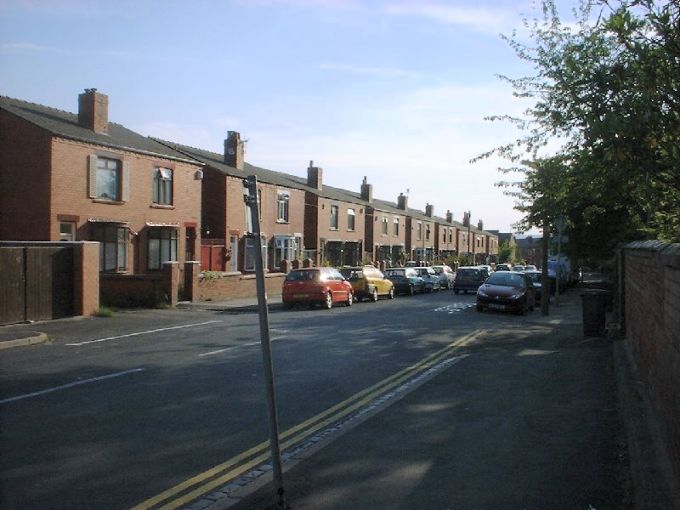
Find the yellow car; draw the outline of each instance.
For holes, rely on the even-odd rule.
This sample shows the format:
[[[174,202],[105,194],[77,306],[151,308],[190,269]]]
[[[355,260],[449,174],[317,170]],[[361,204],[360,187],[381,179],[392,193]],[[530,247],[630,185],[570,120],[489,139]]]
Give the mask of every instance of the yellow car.
[[[353,288],[355,299],[360,300],[366,298],[376,302],[380,296],[386,296],[390,299],[394,299],[394,286],[393,282],[386,278],[382,272],[373,266],[368,265],[360,267],[345,267],[340,270],[341,274],[349,281]]]

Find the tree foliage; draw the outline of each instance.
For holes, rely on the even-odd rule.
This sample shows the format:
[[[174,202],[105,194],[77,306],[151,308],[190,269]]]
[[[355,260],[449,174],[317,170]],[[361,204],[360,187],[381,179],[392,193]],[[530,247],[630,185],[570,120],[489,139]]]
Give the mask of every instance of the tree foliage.
[[[558,215],[566,215],[570,226],[570,249],[587,258],[608,258],[617,242],[648,237],[680,243],[680,5],[679,1],[621,0],[613,4],[604,0],[582,1],[574,11],[576,24],[562,24],[553,0],[542,0],[542,18],[524,22],[531,35],[529,43],[521,42],[516,35],[505,38],[521,59],[532,64],[537,73],[533,76],[516,79],[501,77],[511,85],[516,96],[531,99],[533,104],[521,119],[498,115],[490,120],[507,120],[521,128],[523,135],[516,141],[483,154],[477,160],[496,154],[508,159],[514,166],[500,170],[507,174],[520,172],[522,180],[498,183],[516,198],[516,208],[526,214],[518,226],[522,229],[551,222]],[[558,142],[560,148],[548,155],[546,145]]]

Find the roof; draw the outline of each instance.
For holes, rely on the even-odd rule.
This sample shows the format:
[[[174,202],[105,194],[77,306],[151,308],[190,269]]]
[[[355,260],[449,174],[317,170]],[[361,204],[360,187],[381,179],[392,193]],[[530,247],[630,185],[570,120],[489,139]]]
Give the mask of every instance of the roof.
[[[154,140],[130,130],[119,124],[108,122],[108,134],[97,133],[78,124],[78,115],[61,110],[0,95],[0,108],[37,126],[58,137],[79,141],[111,148],[151,155],[163,158],[198,164],[198,162],[190,159],[186,156],[161,144]]]

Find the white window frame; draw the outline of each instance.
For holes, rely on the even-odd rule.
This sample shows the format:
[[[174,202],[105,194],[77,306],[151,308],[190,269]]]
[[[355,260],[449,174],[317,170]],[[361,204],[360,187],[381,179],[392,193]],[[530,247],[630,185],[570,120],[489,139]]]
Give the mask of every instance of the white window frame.
[[[76,223],[69,221],[59,221],[59,233],[60,241],[76,241]]]
[[[289,209],[290,193],[283,191],[277,191],[277,222],[284,223],[289,223]]]
[[[154,168],[152,197],[152,203],[158,205],[164,205],[169,206],[173,205],[174,195],[174,173],[173,169],[159,166]]]
[[[351,208],[348,208],[347,215],[347,230],[350,231],[355,231],[356,227],[356,213],[355,209]]]
[[[244,241],[244,259],[243,266],[245,271],[256,271],[255,265],[254,247],[254,239],[251,237],[246,237]],[[261,246],[263,265],[264,270],[268,270],[268,249],[266,239],[261,235]]]
[[[331,205],[330,208],[330,224],[329,228],[333,230],[338,230],[339,226],[339,206],[337,205]]]

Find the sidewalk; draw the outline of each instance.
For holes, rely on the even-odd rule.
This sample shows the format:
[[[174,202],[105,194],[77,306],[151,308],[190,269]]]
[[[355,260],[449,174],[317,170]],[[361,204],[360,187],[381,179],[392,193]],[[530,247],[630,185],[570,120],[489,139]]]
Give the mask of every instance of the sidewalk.
[[[311,452],[306,451],[284,464],[284,485],[287,503],[293,510],[458,509],[587,509],[674,509],[674,505],[660,475],[651,434],[644,423],[644,403],[635,386],[621,342],[597,338],[583,338],[580,291],[571,290],[561,296],[559,309],[552,305],[547,318],[535,311],[524,328],[487,336],[483,342],[470,348],[465,359],[434,377],[381,412],[351,427]],[[245,489],[193,503],[188,509],[245,510],[276,508],[273,484],[262,480]]]

